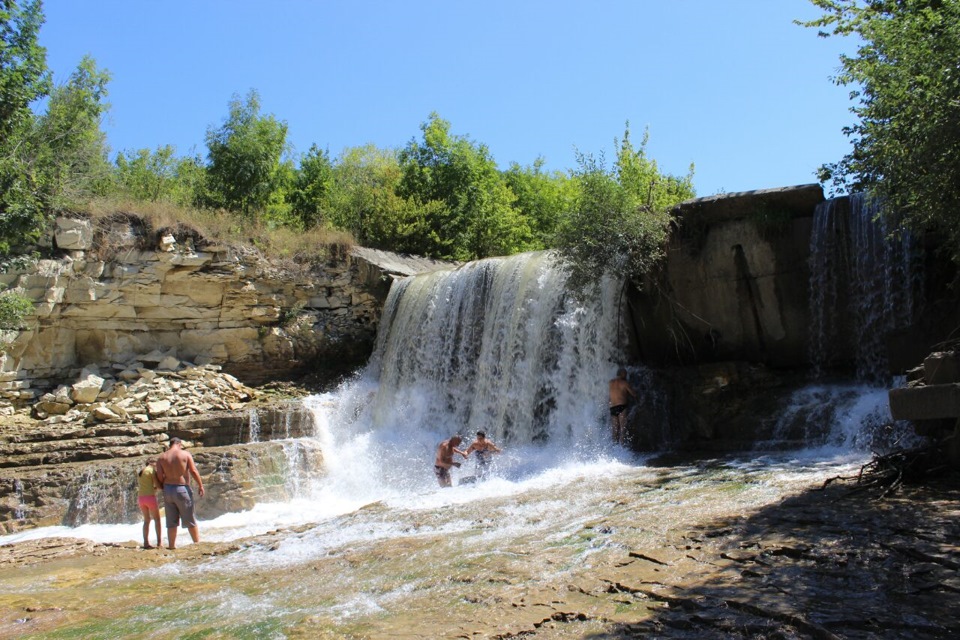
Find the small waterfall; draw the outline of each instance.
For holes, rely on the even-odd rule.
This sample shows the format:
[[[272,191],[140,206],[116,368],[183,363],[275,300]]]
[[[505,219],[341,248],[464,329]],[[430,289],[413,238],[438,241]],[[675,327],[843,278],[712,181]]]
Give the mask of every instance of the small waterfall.
[[[250,409],[248,416],[249,416],[248,423],[248,438],[247,442],[255,443],[260,441],[261,426],[258,413],[256,409]]]
[[[14,520],[23,522],[26,518],[26,514],[27,506],[24,501],[23,488],[22,482],[18,479],[13,479],[13,487],[17,505],[14,510]]]
[[[919,267],[914,241],[908,233],[891,225],[888,215],[882,215],[882,204],[864,194],[855,194],[845,198],[835,198],[819,204],[815,212],[811,238],[810,265],[810,293],[811,301],[810,360],[820,372],[847,361],[853,362],[858,380],[884,384],[890,382],[884,340],[891,330],[907,326],[912,322],[914,310],[921,304],[917,292],[922,292],[922,271]]]
[[[863,384],[849,383],[845,384],[814,384],[797,389],[789,396],[783,409],[777,414],[770,441],[757,443],[757,449],[764,450],[794,447],[801,443],[806,448],[830,448],[842,452],[861,451],[885,452],[898,447],[914,446],[923,441],[907,423],[893,420],[890,411],[886,388]]]
[[[69,506],[65,519],[72,526],[89,523],[106,522],[123,522],[131,511],[128,507],[128,495],[137,495],[131,489],[129,483],[122,481],[118,476],[123,470],[107,468],[95,468],[86,472],[79,484]]]

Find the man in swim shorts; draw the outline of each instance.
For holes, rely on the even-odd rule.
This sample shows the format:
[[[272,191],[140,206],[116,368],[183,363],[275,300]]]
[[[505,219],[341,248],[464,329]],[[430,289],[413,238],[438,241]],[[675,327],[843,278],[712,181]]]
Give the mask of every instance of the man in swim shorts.
[[[620,367],[615,378],[611,379],[609,383],[609,407],[612,423],[612,438],[615,443],[622,445],[627,444],[627,418],[626,411],[630,397],[637,400],[637,394],[626,380],[627,372],[624,367]]]
[[[467,458],[472,452],[476,452],[477,462],[477,478],[482,479],[487,475],[492,453],[500,453],[501,449],[496,446],[493,442],[486,439],[486,435],[484,431],[478,431],[476,434],[476,439],[466,450]]]
[[[452,461],[454,454],[458,453],[466,458],[467,454],[463,451],[456,448],[463,440],[459,435],[455,435],[450,438],[440,443],[437,448],[434,470],[438,481],[441,487],[451,487],[452,483],[449,469],[454,466],[460,467],[461,463]]]
[[[166,515],[166,524],[168,532],[168,549],[175,549],[178,524],[187,528],[194,543],[199,542],[199,532],[194,510],[194,502],[192,490],[189,483],[191,477],[197,482],[200,497],[204,497],[204,486],[191,454],[185,450],[181,438],[172,437],[168,450],[158,458],[156,467],[158,477],[163,484],[163,493]]]

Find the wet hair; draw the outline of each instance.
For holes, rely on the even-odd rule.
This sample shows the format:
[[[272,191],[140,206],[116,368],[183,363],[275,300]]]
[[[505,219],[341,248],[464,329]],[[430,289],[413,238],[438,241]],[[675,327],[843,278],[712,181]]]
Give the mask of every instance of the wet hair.
[[[476,434],[479,437],[486,438],[486,435],[484,431],[477,431]]]
[[[623,378],[627,377],[627,372],[626,368],[622,367],[619,367],[617,371],[617,376]]]
[[[182,444],[182,440],[178,437],[173,437],[169,439],[169,444],[171,447],[176,444]]]

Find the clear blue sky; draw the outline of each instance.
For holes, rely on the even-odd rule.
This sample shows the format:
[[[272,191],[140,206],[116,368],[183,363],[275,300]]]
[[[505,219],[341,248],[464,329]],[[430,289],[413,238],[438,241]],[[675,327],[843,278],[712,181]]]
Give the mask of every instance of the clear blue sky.
[[[667,173],[684,174],[693,161],[698,195],[811,183],[818,165],[841,158],[850,148],[840,129],[852,121],[846,89],[832,85],[842,50],[852,50],[852,42],[818,38],[815,30],[793,25],[792,19],[812,19],[818,13],[809,0],[273,0],[269,2],[242,0],[44,0],[47,21],[40,34],[57,81],[64,82],[85,53],[112,74],[108,101],[113,105],[104,127],[113,152],[173,144],[179,154],[205,153],[205,132],[223,123],[231,95],[259,91],[263,110],[287,122],[294,153],[305,153],[314,142],[336,156],[346,147],[372,143],[380,147],[399,147],[420,134],[419,127],[434,110],[451,123],[453,132],[485,144],[503,169],[514,161],[526,166],[542,155],[550,170],[575,168],[575,150],[609,156],[628,119],[636,142],[649,126],[649,153]]]

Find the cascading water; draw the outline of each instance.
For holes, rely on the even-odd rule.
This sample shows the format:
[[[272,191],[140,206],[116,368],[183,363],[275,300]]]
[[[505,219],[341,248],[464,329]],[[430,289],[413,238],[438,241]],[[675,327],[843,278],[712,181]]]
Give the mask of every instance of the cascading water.
[[[459,432],[465,436],[464,447],[479,429],[508,451],[498,459],[501,476],[515,478],[544,470],[572,457],[605,455],[611,452],[605,418],[608,381],[616,367],[617,284],[604,281],[591,305],[581,305],[565,291],[565,276],[549,252],[477,261],[455,269],[411,277],[395,283],[388,298],[374,356],[361,376],[338,392],[312,400],[324,451],[337,451],[326,463],[330,478],[340,495],[379,496],[383,487],[423,490],[437,486],[431,472],[436,443]]]
[[[831,199],[817,206],[811,235],[810,282],[811,305],[810,361],[821,370],[835,365],[838,358],[850,358],[855,365],[857,378],[864,381],[885,384],[890,381],[884,343],[887,332],[909,325],[922,295],[922,272],[918,265],[915,243],[909,234],[891,227],[888,216],[882,215],[882,204],[859,192],[846,198]]]

